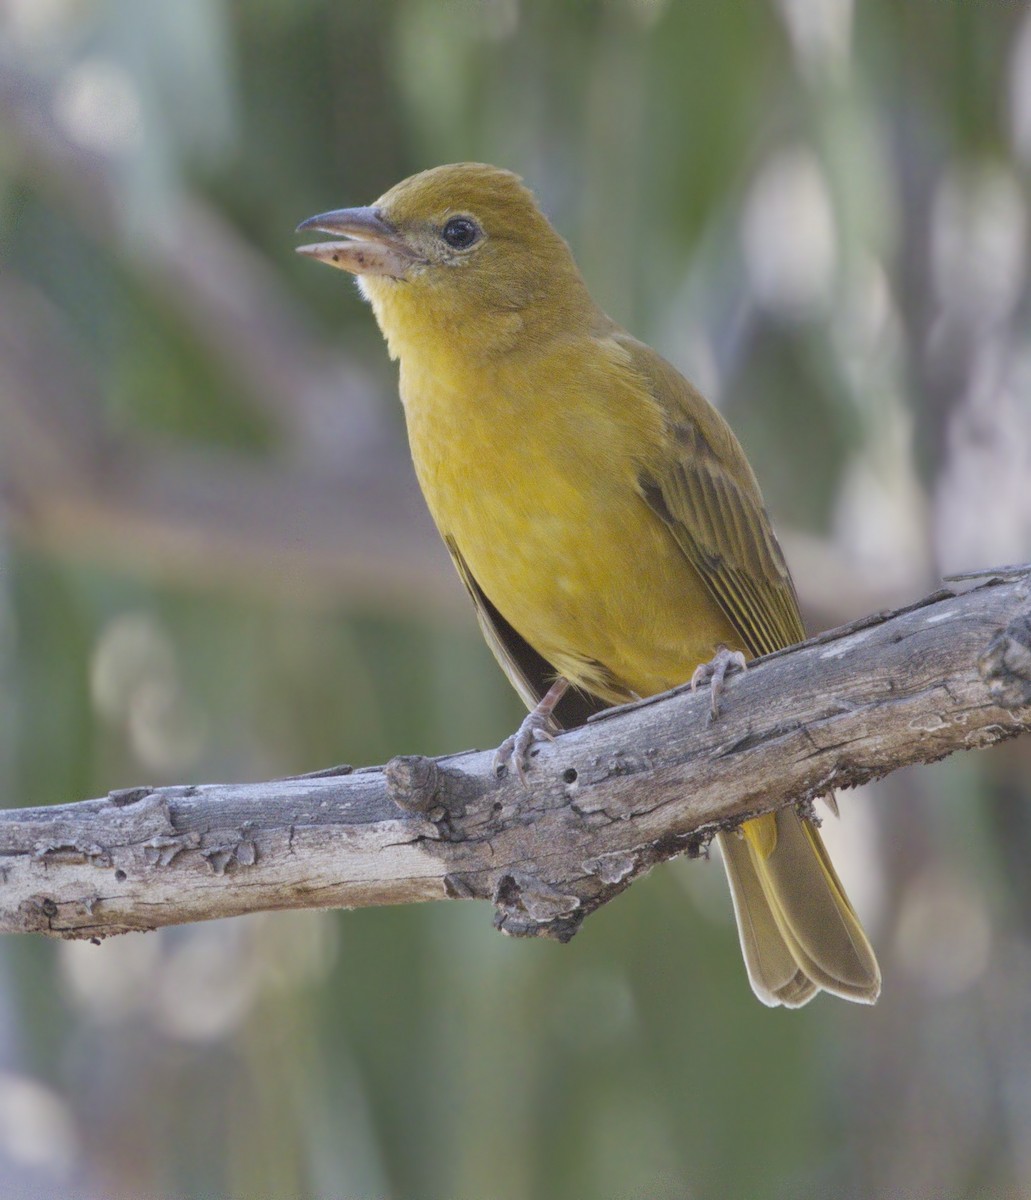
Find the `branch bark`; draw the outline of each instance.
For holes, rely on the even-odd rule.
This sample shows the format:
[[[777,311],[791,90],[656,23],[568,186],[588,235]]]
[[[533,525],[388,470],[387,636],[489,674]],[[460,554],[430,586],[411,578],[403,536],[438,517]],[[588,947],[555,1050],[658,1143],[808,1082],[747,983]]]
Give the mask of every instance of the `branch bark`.
[[[275,908],[353,907],[448,898],[491,899],[497,926],[509,934],[570,938],[584,918],[655,864],[681,853],[699,854],[715,831],[757,814],[871,780],[908,764],[935,761],[957,750],[985,747],[1031,729],[1031,566],[995,571],[963,594],[943,590],[902,611],[875,615],[764,659],[729,680],[719,721],[707,724],[708,698],[685,689],[608,713],[537,748],[527,784],[493,774],[491,753],[470,752],[440,759],[398,757],[382,768],[335,768],[312,775],[263,783],[129,788],[94,801],[0,812],[0,929],[81,939]]]

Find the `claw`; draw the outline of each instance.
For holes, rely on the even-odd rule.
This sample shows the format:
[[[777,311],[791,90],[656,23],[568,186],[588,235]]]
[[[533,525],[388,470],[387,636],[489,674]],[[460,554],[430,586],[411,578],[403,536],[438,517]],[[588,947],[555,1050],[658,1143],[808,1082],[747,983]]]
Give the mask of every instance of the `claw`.
[[[520,779],[525,784],[531,749],[536,742],[554,740],[552,729],[552,714],[555,707],[568,689],[569,685],[565,679],[560,678],[551,686],[546,694],[522,722],[516,732],[505,739],[494,754],[494,769],[496,773],[511,763]]]
[[[548,717],[538,717],[536,710],[526,717],[516,732],[505,739],[498,748],[494,757],[494,768],[496,773],[511,763],[521,781],[525,783],[531,748],[537,741],[554,741],[554,735],[543,726]]]
[[[710,722],[719,716],[719,695],[722,690],[725,677],[733,669],[746,670],[747,661],[742,650],[732,651],[721,644],[711,662],[698,665],[693,673],[690,682],[691,690],[695,692],[700,684],[708,683],[710,687]]]

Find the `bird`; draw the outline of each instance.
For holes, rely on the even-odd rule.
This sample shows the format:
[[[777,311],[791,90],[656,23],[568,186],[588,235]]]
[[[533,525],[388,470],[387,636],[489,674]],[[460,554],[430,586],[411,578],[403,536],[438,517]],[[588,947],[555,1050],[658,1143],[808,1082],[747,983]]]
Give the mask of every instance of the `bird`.
[[[353,274],[399,367],[399,389],[415,471],[425,500],[472,600],[485,639],[531,713],[499,750],[499,759],[524,774],[533,743],[606,707],[654,695],[686,682],[711,681],[713,710],[727,669],[805,639],[796,593],[751,466],[724,417],[667,361],[618,325],[594,301],[570,249],[517,174],[485,163],[459,163],[430,168],[399,182],[369,206],[332,210],[302,221],[297,230],[328,233],[332,240],[297,247],[299,254]],[[873,951],[810,814],[789,806],[718,834],[747,972],[755,996],[767,1006],[801,1007],[822,990],[847,1000],[874,1003],[880,993],[880,971]]]

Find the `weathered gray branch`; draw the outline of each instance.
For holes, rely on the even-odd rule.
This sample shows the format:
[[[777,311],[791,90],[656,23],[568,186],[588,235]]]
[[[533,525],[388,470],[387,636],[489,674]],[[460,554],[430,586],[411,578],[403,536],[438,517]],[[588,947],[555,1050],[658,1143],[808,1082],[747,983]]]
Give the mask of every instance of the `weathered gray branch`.
[[[659,861],[703,848],[710,833],[752,815],[876,778],[907,764],[933,761],[957,750],[985,747],[1031,728],[1031,578],[1028,567],[1000,571],[964,594],[942,591],[905,611],[875,616],[764,660],[729,680],[719,721],[707,723],[707,698],[684,690],[614,712],[537,749],[526,787],[515,778],[495,778],[490,753],[472,752],[440,759],[397,758],[383,768],[342,769],[268,783],[137,788],[70,805],[0,812],[0,930],[86,938],[273,908],[359,906],[460,897],[492,899],[497,925],[508,933],[569,938],[585,916]]]

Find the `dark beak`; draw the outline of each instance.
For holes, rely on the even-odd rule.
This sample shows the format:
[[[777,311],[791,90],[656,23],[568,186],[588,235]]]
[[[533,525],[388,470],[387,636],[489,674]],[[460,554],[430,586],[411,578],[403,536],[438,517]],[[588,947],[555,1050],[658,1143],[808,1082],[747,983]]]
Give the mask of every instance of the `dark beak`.
[[[331,211],[308,218],[297,227],[297,232],[315,230],[339,236],[342,240],[298,246],[296,252],[358,275],[377,275],[401,279],[417,258],[396,228],[387,221],[379,210],[372,206]]]

